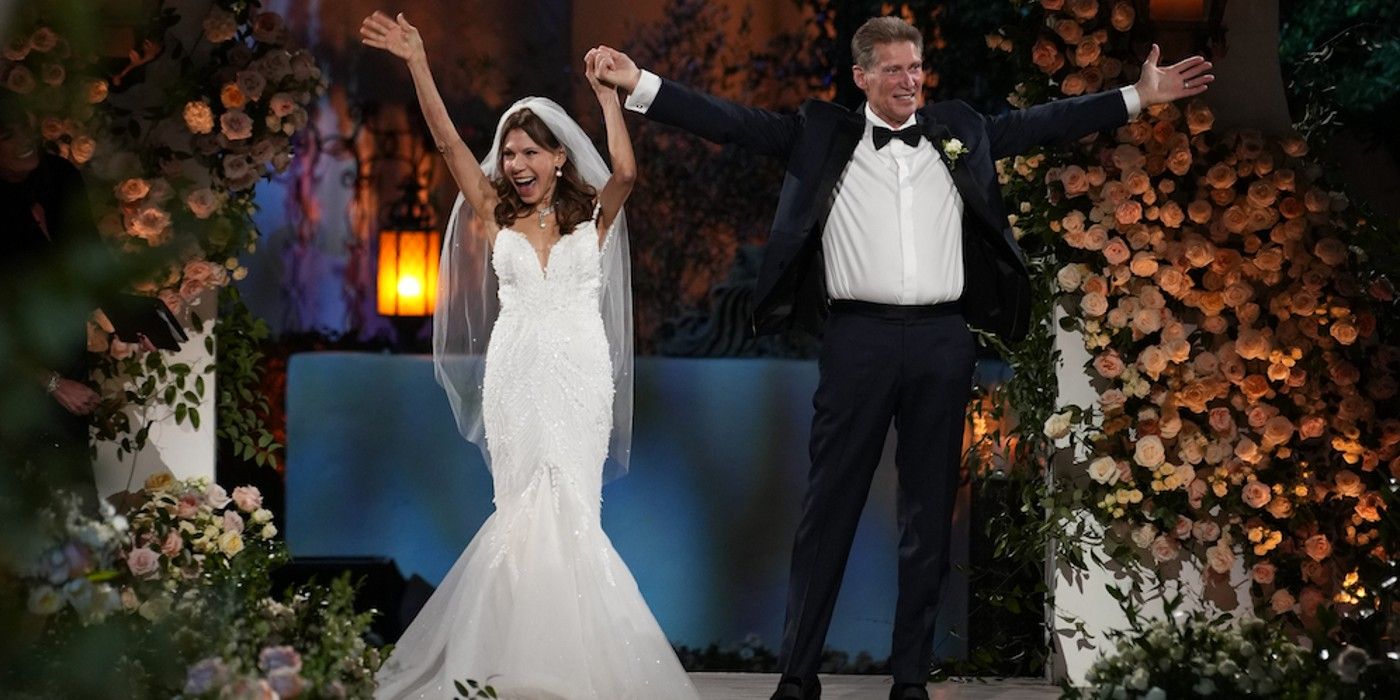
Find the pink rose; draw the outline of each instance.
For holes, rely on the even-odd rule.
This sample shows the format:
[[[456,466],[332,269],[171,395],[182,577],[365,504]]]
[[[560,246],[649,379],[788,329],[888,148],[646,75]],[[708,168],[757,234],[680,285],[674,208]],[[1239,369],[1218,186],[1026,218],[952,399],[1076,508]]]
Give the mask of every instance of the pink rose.
[[[182,538],[178,530],[170,530],[161,546],[161,553],[169,558],[173,558],[183,549],[184,543]]]
[[[269,672],[279,669],[289,669],[298,673],[302,668],[302,660],[296,649],[290,646],[270,646],[262,649],[259,654],[258,667],[265,672]]]
[[[234,109],[227,112],[220,116],[220,126],[223,135],[231,141],[243,140],[252,137],[252,120],[244,111]]]
[[[160,555],[147,547],[142,546],[131,550],[126,557],[127,564],[132,574],[139,578],[152,578],[158,571]]]
[[[1191,536],[1194,522],[1191,519],[1181,515],[1178,515],[1172,534],[1178,539],[1184,540]]]
[[[243,518],[234,510],[228,510],[223,513],[222,525],[223,529],[227,532],[243,533],[245,526]]]
[[[177,517],[188,520],[194,518],[198,513],[202,500],[199,494],[193,493],[186,493],[181,495],[177,503]]]
[[[1176,559],[1180,550],[1180,546],[1176,539],[1162,535],[1153,540],[1150,549],[1151,554],[1157,563],[1161,563]]]
[[[259,490],[253,486],[240,486],[235,488],[232,494],[232,499],[240,511],[250,513],[261,507],[262,503],[262,497]]]
[[[1124,362],[1116,351],[1109,351],[1100,354],[1095,359],[1093,363],[1096,370],[1099,374],[1105,378],[1112,379],[1120,376],[1125,368]]]

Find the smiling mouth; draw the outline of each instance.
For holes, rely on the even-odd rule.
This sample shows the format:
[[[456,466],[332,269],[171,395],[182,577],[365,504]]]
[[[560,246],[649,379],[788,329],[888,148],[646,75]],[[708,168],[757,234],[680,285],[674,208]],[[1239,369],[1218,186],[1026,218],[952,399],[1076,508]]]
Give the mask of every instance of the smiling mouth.
[[[512,183],[523,198],[533,194],[539,178],[532,176],[512,178]]]

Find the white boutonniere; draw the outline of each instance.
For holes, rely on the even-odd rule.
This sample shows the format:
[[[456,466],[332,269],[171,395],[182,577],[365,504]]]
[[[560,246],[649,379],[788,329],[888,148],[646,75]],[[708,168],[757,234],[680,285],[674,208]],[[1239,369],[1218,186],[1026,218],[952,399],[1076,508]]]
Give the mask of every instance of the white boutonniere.
[[[967,153],[967,148],[960,139],[954,138],[942,140],[941,148],[950,170],[955,167],[960,157]]]

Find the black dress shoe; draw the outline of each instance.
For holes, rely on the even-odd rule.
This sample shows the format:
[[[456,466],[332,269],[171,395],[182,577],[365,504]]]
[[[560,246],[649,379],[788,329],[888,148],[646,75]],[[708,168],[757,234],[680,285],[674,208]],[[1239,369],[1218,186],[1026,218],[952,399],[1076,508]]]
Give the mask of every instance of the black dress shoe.
[[[925,684],[899,683],[895,683],[890,692],[889,696],[890,700],[929,700],[929,695]]]
[[[776,691],[769,700],[819,700],[821,693],[820,682],[815,676],[806,681],[800,678],[792,676],[784,676],[780,682]]]

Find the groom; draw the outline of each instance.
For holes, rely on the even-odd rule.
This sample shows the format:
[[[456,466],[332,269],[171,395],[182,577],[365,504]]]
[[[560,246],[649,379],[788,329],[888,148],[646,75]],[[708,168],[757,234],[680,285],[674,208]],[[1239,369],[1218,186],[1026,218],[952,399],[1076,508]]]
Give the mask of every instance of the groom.
[[[629,93],[626,107],[715,142],[732,143],[786,159],[786,173],[755,293],[754,331],[772,333],[796,323],[820,328],[824,336],[810,447],[812,464],[802,517],[795,540],[780,661],[782,678],[773,700],[818,698],[820,656],[855,530],[892,419],[898,433],[899,591],[890,660],[894,700],[926,699],[935,621],[948,568],[953,501],[958,485],[961,441],[974,364],[972,324],[1017,342],[1029,328],[1029,274],[1002,207],[993,161],[1034,147],[1121,126],[1147,106],[1201,93],[1213,78],[1199,56],[1162,69],[1154,46],[1136,86],[985,118],[958,100],[920,106],[924,73],[920,32],[897,17],[869,19],[853,36],[854,79],[867,101],[854,112],[830,102],[809,100],[794,114],[780,114],[728,102],[642,71],[626,55],[605,46],[593,50],[608,65],[602,78]]]

